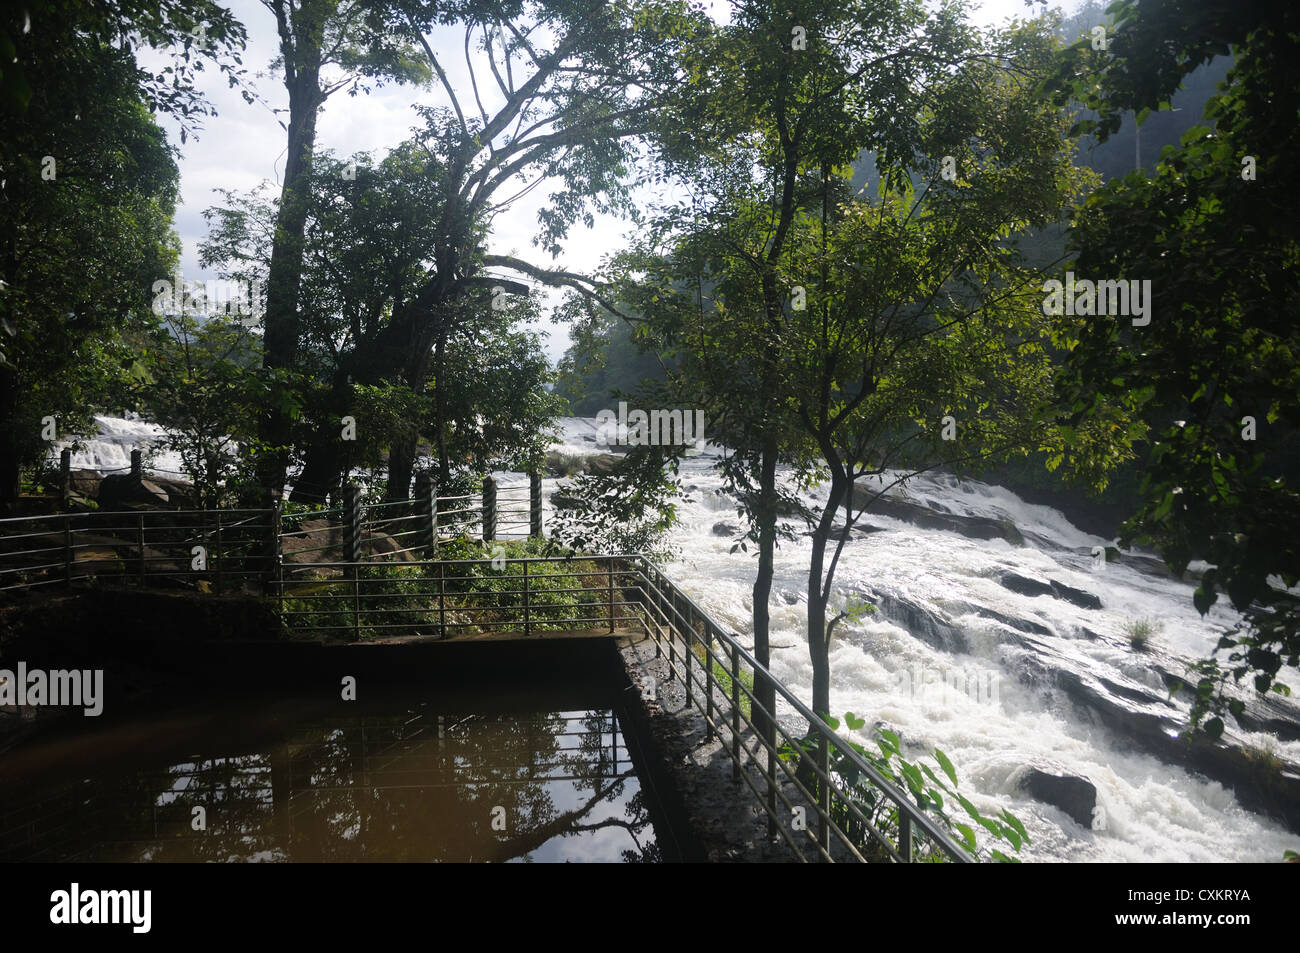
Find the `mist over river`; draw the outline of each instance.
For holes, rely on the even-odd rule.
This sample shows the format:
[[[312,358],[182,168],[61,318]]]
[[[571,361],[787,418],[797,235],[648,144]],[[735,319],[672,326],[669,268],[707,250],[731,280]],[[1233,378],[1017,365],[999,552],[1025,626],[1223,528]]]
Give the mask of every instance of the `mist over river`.
[[[1171,579],[1156,559],[1129,554],[1098,569],[1092,551],[1111,542],[1079,530],[1056,509],[1027,503],[1001,487],[936,474],[915,479],[891,494],[886,513],[869,512],[838,565],[833,605],[864,598],[880,609],[857,622],[840,622],[831,650],[833,715],[850,712],[899,732],[909,759],[925,758],[937,746],[954,761],[962,791],[985,814],[1007,807],[1024,822],[1033,841],[1017,855],[1027,861],[1089,861],[1276,862],[1300,840],[1284,823],[1242,803],[1251,800],[1187,759],[1174,735],[1186,724],[1186,691],[1169,698],[1164,675],[1187,677],[1187,663],[1206,657],[1237,614],[1221,604],[1202,618],[1191,604],[1194,582]],[[729,551],[743,525],[714,468],[718,453],[708,447],[682,463],[680,477],[691,493],[673,537],[681,556],[665,570],[713,617],[751,646],[750,601],[756,563],[753,553]],[[801,522],[794,542],[782,542],[776,553],[772,606],[772,672],[797,694],[810,699],[812,675],[806,644],[806,596],[809,543]],[[1274,697],[1250,708],[1261,731],[1242,731],[1230,719],[1222,750],[1268,751],[1293,771],[1300,762],[1300,710],[1293,700]],[[1021,776],[1032,766],[1087,779],[1097,790],[1094,823],[1086,825],[1021,790]],[[73,457],[73,467],[124,466],[135,443],[159,435],[147,422],[100,418],[102,435]],[[563,418],[556,449],[569,454],[600,454],[595,419]],[[1128,627],[1141,618],[1157,622],[1145,652],[1131,647]],[[1280,677],[1300,698],[1300,677],[1285,667]],[[559,478],[544,480],[547,510]],[[520,474],[497,474],[504,486],[525,481]]]

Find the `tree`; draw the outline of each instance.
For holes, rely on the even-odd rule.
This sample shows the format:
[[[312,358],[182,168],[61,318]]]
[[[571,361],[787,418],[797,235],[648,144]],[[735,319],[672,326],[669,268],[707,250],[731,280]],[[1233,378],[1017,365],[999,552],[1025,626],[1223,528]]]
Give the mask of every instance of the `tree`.
[[[445,93],[447,106],[421,109],[425,125],[414,142],[436,170],[440,200],[427,211],[435,237],[428,276],[393,307],[391,320],[363,348],[357,359],[367,375],[390,377],[395,370],[410,388],[419,391],[456,314],[456,299],[476,288],[501,288],[503,293],[525,293],[527,285],[486,271],[493,268],[598,294],[582,277],[545,269],[514,255],[491,254],[484,246],[494,217],[548,178],[557,185],[540,213],[536,244],[555,256],[574,221],[591,221],[594,210],[632,212],[625,179],[654,115],[676,91],[675,48],[700,27],[701,15],[676,0],[643,0],[629,5],[580,0],[560,3],[465,4],[436,21],[462,23],[471,90],[455,89],[425,33],[433,18],[411,16],[413,34]],[[403,497],[409,488],[415,445],[409,440],[390,449],[390,494]],[[478,80],[471,43],[488,63],[492,85]]]
[[[263,343],[263,366],[269,373],[293,368],[298,358],[300,329],[299,301],[303,254],[303,236],[311,197],[312,163],[318,113],[328,98],[344,88],[352,94],[387,80],[426,82],[432,78],[405,39],[406,10],[377,0],[263,0],[263,5],[275,16],[281,51],[277,64],[282,70],[289,101],[286,160],[267,277]],[[291,415],[282,399],[267,404],[259,424],[261,451],[258,467],[259,482],[276,498],[282,493],[289,460]],[[339,75],[329,75],[333,66]]]
[[[1300,421],[1300,342],[1297,321],[1300,204],[1286,167],[1300,144],[1300,90],[1293,79],[1300,14],[1290,7],[1250,3],[1227,5],[1123,0],[1111,6],[1108,49],[1098,51],[1084,41],[1064,51],[1054,85],[1061,103],[1073,98],[1098,115],[1077,126],[1104,139],[1119,129],[1125,112],[1135,112],[1139,124],[1150,110],[1162,108],[1187,74],[1213,57],[1232,53],[1237,60],[1206,111],[1213,126],[1190,129],[1178,148],[1166,148],[1153,175],[1131,174],[1093,195],[1077,214],[1071,234],[1079,275],[1149,280],[1154,304],[1147,324],[1091,316],[1077,338],[1058,386],[1071,424],[1089,419],[1104,400],[1121,401],[1155,425],[1139,508],[1126,525],[1120,542],[1153,544],[1179,576],[1197,559],[1207,562],[1193,601],[1204,615],[1224,591],[1244,619],[1217,644],[1230,665],[1224,671],[1213,657],[1201,663],[1191,722],[1216,736],[1223,731],[1223,713],[1240,714],[1244,704],[1226,688],[1250,676],[1256,691],[1287,692],[1275,678],[1282,665],[1300,666],[1300,606],[1289,589],[1300,581],[1300,497],[1294,487],[1293,436]]]
[[[145,370],[135,387],[135,395],[149,418],[169,431],[161,445],[177,453],[192,481],[198,506],[204,509],[230,504],[249,475],[243,462],[244,448],[255,436],[253,425],[266,393],[259,366],[257,342],[243,323],[215,315],[202,321],[180,309],[164,313],[162,326],[141,340],[140,355]]]
[[[829,649],[835,626],[854,611],[852,607],[827,620],[836,567],[856,522],[885,491],[923,470],[1063,445],[1048,418],[1053,343],[1060,340],[1072,317],[1043,315],[1040,273],[1029,267],[1010,237],[1055,221],[1088,179],[1071,165],[1070,150],[1061,146],[1065,123],[1034,86],[1050,62],[1053,47],[1048,26],[1040,20],[973,43],[961,65],[929,87],[930,100],[917,123],[920,148],[915,158],[901,162],[906,176],[881,176],[876,197],[856,198],[824,168],[821,214],[796,217],[786,281],[808,286],[804,310],[792,309],[786,337],[793,411],[816,456],[806,465],[828,484],[812,536],[807,613],[814,711],[829,713]],[[1069,451],[1060,455],[1104,486],[1104,470],[1124,455],[1123,442],[1108,439],[1117,417],[1113,410],[1084,432],[1073,433]],[[858,495],[859,480],[879,477],[881,488]]]
[[[44,81],[60,82],[59,73],[94,75],[99,48],[106,46],[129,56],[142,46],[170,53],[165,62],[147,70],[131,58],[134,83],[150,113],[165,112],[180,121],[183,140],[201,126],[201,117],[215,112],[194,84],[205,63],[213,61],[233,86],[242,86],[245,70],[238,68],[247,33],[242,24],[227,10],[212,0],[29,0],[21,5],[11,5],[0,20],[0,49],[4,61],[0,73],[0,96],[6,109],[25,115]],[[246,99],[252,98],[248,90],[241,90]]]
[[[431,366],[417,388],[400,377],[407,357],[388,330],[431,275],[437,232],[427,210],[440,200],[441,169],[411,142],[397,148],[376,165],[339,159],[327,153],[317,158],[307,220],[301,284],[302,343],[297,369],[301,377],[302,417],[292,437],[308,450],[308,464],[294,480],[294,500],[321,500],[356,465],[382,466],[390,447],[427,438],[434,445],[441,483],[470,459],[478,466],[537,464],[542,432],[553,418],[557,402],[543,391],[550,375],[535,336],[518,328],[537,316],[537,305],[526,295],[502,295],[478,286],[441,309]],[[227,193],[224,205],[207,212],[212,228],[201,250],[204,264],[220,264],[225,275],[252,281],[266,269],[276,214],[274,201],[261,192],[242,197]],[[356,419],[356,440],[340,440],[340,423],[346,415]],[[529,289],[512,281],[505,283],[524,293]]]
[[[30,75],[41,75],[24,107],[5,106],[5,134],[0,144],[0,232],[4,238],[0,272],[0,508],[10,509],[18,498],[20,467],[37,462],[46,454],[52,425],[62,435],[85,423],[113,378],[135,361],[116,335],[122,328],[148,324],[151,281],[168,272],[176,254],[168,231],[176,197],[177,169],[171,151],[144,103],[133,57],[90,36],[70,38],[35,31],[20,37],[20,61]]]
[[[957,6],[949,5],[932,14],[922,3],[898,3],[885,12],[870,3],[830,4],[813,0],[780,7],[758,0],[736,4],[732,22],[692,50],[685,67],[694,92],[673,115],[668,138],[677,145],[669,172],[692,182],[691,197],[658,217],[655,230],[623,267],[627,273],[651,272],[638,305],[679,347],[687,366],[684,373],[709,412],[719,441],[735,449],[724,461],[724,473],[748,517],[759,558],[752,600],[755,656],[765,666],[769,657],[769,604],[780,511],[795,504],[778,486],[777,467],[783,460],[807,472],[814,451],[799,424],[791,389],[791,316],[805,305],[809,280],[792,272],[805,216],[824,208],[830,182],[846,177],[847,167],[869,149],[891,183],[906,180],[905,170],[922,152],[922,121],[933,104],[929,91],[943,86],[964,63],[986,59],[989,53],[975,44]],[[707,146],[702,150],[680,140],[693,129]],[[760,707],[772,712],[774,698],[759,699]],[[670,293],[675,284],[693,291]]]

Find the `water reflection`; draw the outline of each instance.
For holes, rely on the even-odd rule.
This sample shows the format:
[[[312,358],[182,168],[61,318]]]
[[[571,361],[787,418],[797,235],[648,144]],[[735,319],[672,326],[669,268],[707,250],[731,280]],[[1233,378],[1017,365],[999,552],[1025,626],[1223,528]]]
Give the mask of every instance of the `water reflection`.
[[[144,755],[133,748],[135,763],[96,769],[94,778],[27,783],[9,773],[0,810],[0,860],[81,861],[599,861],[652,862],[663,860],[647,804],[613,708],[513,714],[456,714],[418,703],[350,717],[310,715],[289,719],[273,739],[251,744],[234,740],[239,733],[216,724],[189,743],[194,756]],[[206,809],[206,831],[196,830],[195,807]]]

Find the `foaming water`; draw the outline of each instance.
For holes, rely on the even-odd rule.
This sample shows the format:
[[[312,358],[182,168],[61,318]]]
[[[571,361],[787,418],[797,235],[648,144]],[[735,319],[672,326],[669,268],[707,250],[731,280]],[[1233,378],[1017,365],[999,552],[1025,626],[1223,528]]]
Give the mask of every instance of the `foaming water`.
[[[962,792],[984,812],[1010,808],[1026,825],[1033,840],[1018,856],[1029,861],[1278,861],[1299,839],[1276,821],[1242,807],[1231,789],[1179,766],[1168,764],[1108,729],[1044,675],[1043,660],[1167,697],[1156,663],[1180,672],[1188,661],[1206,657],[1236,614],[1218,605],[1203,619],[1192,606],[1192,586],[1122,560],[1097,569],[1093,549],[1111,542],[1085,533],[1054,508],[1027,503],[1004,488],[938,474],[912,479],[896,496],[941,513],[1010,521],[1027,543],[969,538],[872,514],[866,520],[879,529],[849,542],[838,568],[832,604],[841,608],[849,597],[886,598],[928,610],[965,643],[961,651],[935,644],[879,613],[840,628],[831,650],[833,714],[853,711],[871,724],[886,723],[901,735],[911,757],[922,757],[937,746],[955,762]],[[683,483],[695,486],[674,539],[682,555],[667,571],[706,611],[744,638],[751,634],[751,591],[757,563],[752,552],[731,552],[733,537],[714,534],[716,523],[741,524],[706,451],[682,466]],[[772,607],[772,671],[805,702],[811,697],[812,672],[806,644],[807,566],[811,548],[800,524],[795,541],[782,543],[776,554]],[[1027,797],[1017,785],[1030,764],[1063,769],[1096,785],[1098,809],[1091,827],[1083,827],[1059,809]],[[1052,596],[1019,594],[998,582],[1007,571],[1096,595],[1102,608],[1085,608]],[[1130,646],[1129,626],[1143,617],[1157,622],[1150,653],[1138,653]],[[1300,761],[1300,743],[1238,733],[1237,742],[1269,745],[1283,758]],[[1035,666],[999,616],[1034,628]],[[566,421],[564,442],[571,453],[583,449],[585,425]],[[1187,705],[1174,695],[1173,704],[1183,713]],[[1293,672],[1283,675],[1300,690]]]

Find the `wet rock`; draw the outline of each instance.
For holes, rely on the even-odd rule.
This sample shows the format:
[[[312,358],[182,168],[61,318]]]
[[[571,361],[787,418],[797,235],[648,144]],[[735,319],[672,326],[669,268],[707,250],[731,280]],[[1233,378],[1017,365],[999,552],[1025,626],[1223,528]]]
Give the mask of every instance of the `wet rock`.
[[[1082,608],[1093,610],[1102,609],[1102,603],[1100,598],[1093,594],[1064,584],[1054,580],[1050,583],[1053,594],[1058,598],[1062,599]]]
[[[995,610],[984,607],[980,607],[976,609],[978,616],[992,619],[1014,629],[1021,631],[1047,636],[1054,636],[1056,633],[1046,626],[1028,619],[1008,616]]]
[[[1085,778],[1064,773],[1062,769],[1030,766],[1019,780],[1019,788],[1038,801],[1057,807],[1083,827],[1091,829],[1097,802],[1097,791],[1095,785]]]
[[[733,538],[739,534],[739,528],[735,525],[724,521],[715,523],[712,528],[712,534],[719,537]]]
[[[582,508],[583,504],[578,498],[558,492],[551,494],[551,502],[553,507],[558,510],[567,509],[578,509]]]
[[[1026,545],[1023,536],[1011,521],[989,517],[969,516],[941,512],[907,500],[891,496],[876,497],[874,492],[865,487],[854,487],[854,503],[859,506],[867,505],[867,513],[887,516],[904,521],[923,528],[950,531],[970,538],[983,540],[1004,539],[1016,545]]]
[[[565,477],[580,473],[596,473],[603,474],[611,472],[621,460],[621,456],[609,452],[586,455],[582,454],[568,454],[555,450],[549,450],[545,459],[546,472],[553,477]]]
[[[1165,696],[1135,682],[1113,678],[1089,670],[1037,643],[1031,635],[1016,638],[1033,653],[1022,657],[1022,663],[1062,689],[1080,708],[1103,726],[1169,764],[1176,764],[1200,773],[1229,787],[1243,806],[1278,818],[1294,832],[1300,832],[1300,765],[1280,758],[1271,764],[1256,753],[1242,748],[1240,738],[1234,739],[1228,734],[1215,742],[1203,737],[1185,738],[1186,715]],[[1285,733],[1287,720],[1294,735],[1295,711],[1273,710],[1265,714],[1248,706],[1247,712],[1255,714],[1261,727]]]
[[[603,453],[587,457],[584,462],[584,471],[591,474],[608,474],[613,472],[621,462],[621,456],[610,453]]]
[[[1102,609],[1101,600],[1096,595],[1054,580],[1043,579],[1008,570],[1000,576],[999,582],[1003,587],[1023,595],[1032,596],[1049,595],[1086,609]]]
[[[129,474],[110,474],[100,482],[98,503],[101,509],[108,510],[124,506],[129,507],[143,505],[167,505],[171,502],[167,491],[153,481]]]
[[[1003,587],[1019,594],[1030,596],[1053,595],[1052,584],[1047,580],[1028,576],[1015,572],[1008,571],[999,578],[999,582]]]
[[[969,644],[965,634],[942,613],[902,597],[891,594],[866,594],[867,600],[876,605],[882,617],[906,630],[912,635],[941,650],[953,652],[968,652]]]

